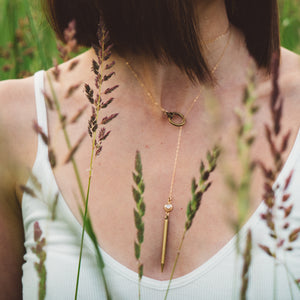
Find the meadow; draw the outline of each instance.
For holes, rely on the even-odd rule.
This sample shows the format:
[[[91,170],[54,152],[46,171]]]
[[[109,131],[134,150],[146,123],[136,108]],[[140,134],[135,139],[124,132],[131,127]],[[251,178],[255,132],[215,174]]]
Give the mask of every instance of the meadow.
[[[0,39],[0,80],[11,78],[18,78],[28,76],[34,73],[36,70],[49,68],[52,64],[53,58],[58,58],[58,52],[56,48],[56,44],[55,37],[43,15],[41,6],[43,1],[35,0],[0,0],[0,26],[1,30]],[[300,54],[300,0],[279,0],[280,12],[280,25],[282,46]]]

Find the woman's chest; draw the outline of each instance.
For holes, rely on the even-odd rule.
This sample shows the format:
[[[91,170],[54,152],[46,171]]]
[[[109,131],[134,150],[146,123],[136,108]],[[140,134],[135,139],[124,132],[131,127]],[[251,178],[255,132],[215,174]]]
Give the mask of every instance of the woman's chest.
[[[148,138],[142,142],[137,140],[138,148],[133,141],[127,144],[123,141],[119,145],[105,145],[100,156],[95,159],[90,183],[89,204],[89,211],[100,246],[115,259],[132,270],[136,270],[137,264],[134,252],[134,243],[137,239],[137,230],[134,217],[135,202],[132,188],[136,187],[132,174],[135,170],[135,159],[136,147],[140,151],[143,169],[143,179],[145,187],[142,197],[147,208],[143,217],[144,227],[144,241],[142,245],[141,260],[145,266],[145,275],[162,280],[168,279],[183,235],[187,218],[186,211],[189,202],[192,198],[191,187],[193,177],[199,182],[201,160],[208,166],[206,159],[206,151],[210,149],[199,142],[188,140],[185,144],[184,135],[176,161],[176,138],[171,141],[175,143],[175,147],[170,146],[171,142],[163,139],[159,141]],[[194,219],[193,224],[186,237],[175,276],[180,276],[188,273],[206,261],[227,243],[234,234],[232,224],[235,220],[234,216],[237,205],[236,195],[232,198],[224,179],[225,175],[237,177],[239,167],[236,156],[230,155],[235,158],[223,165],[220,163],[211,177],[212,185],[202,198],[200,207]],[[76,187],[76,180],[71,165],[57,170],[55,174],[59,186],[65,200],[78,220],[82,221],[78,208],[79,193]],[[169,217],[169,223],[165,272],[160,271],[165,212],[163,207],[167,203],[171,192],[174,208]],[[78,150],[76,159],[79,163],[79,172],[84,181],[85,190],[88,185],[90,159],[85,157],[87,151]],[[257,188],[251,208],[252,212],[260,202],[261,190]]]
[[[145,189],[143,195],[146,210],[143,220],[145,227],[141,258],[145,264],[145,274],[160,279],[166,279],[171,270],[172,264],[175,259],[185,226],[187,206],[192,197],[191,190],[192,179],[199,180],[201,159],[207,166],[206,157],[207,151],[212,149],[215,144],[220,144],[222,151],[216,169],[210,178],[212,185],[204,195],[192,226],[187,235],[179,264],[175,276],[184,275],[207,260],[229,241],[234,234],[233,224],[235,224],[239,205],[238,193],[232,193],[229,180],[234,180],[238,185],[244,170],[238,152],[238,127],[233,110],[227,107],[219,122],[212,121],[212,117],[202,112],[197,123],[187,123],[180,134],[179,128],[164,127],[166,120],[155,122],[149,117],[146,121],[133,112],[120,114],[106,130],[111,130],[111,134],[104,143],[99,157],[91,156],[93,140],[87,137],[76,153],[75,158],[85,191],[89,190],[89,211],[98,240],[102,248],[123,264],[132,269],[136,269],[136,261],[134,253],[134,242],[137,238],[137,231],[134,218],[135,203],[132,189],[135,185],[132,174],[135,169],[135,155],[137,150],[141,153],[141,157]],[[61,192],[65,200],[78,220],[83,223],[77,206],[81,201],[76,177],[71,164],[55,169],[55,176]],[[265,109],[259,113],[255,126],[257,138],[251,153],[252,161],[260,160],[268,165],[272,165],[272,159],[268,152],[268,145],[264,137],[263,120]],[[160,271],[160,264],[165,212],[163,208],[171,194],[174,208],[171,213],[168,233],[166,271],[163,275]],[[248,213],[245,217],[244,223],[261,202],[263,190],[263,177],[258,171],[250,178],[252,186]],[[55,133],[54,139],[62,162],[68,151],[65,146],[62,133]],[[83,122],[70,132],[76,142],[76,136],[84,127]]]

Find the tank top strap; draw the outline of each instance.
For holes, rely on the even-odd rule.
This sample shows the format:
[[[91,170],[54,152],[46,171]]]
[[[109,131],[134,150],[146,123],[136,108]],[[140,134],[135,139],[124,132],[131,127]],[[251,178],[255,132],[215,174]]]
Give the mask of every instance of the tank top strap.
[[[42,70],[43,71],[39,71],[34,74],[34,82],[35,98],[37,117],[37,121],[38,125],[42,128],[45,134],[48,134],[47,117],[47,113],[46,108],[43,91],[44,89],[44,71]]]
[[[44,89],[44,75],[45,71],[42,70],[37,72],[34,75],[34,85],[35,99],[36,107],[37,123],[42,129],[45,134],[48,135],[48,130],[47,113],[44,95],[43,93]],[[43,141],[40,135],[38,135],[38,142],[37,157],[41,156],[48,159],[48,147]]]

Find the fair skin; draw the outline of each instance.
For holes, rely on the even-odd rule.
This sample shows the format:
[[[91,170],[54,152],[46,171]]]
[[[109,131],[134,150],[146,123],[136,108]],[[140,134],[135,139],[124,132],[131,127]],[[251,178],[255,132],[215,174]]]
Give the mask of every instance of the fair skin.
[[[104,145],[103,151],[94,166],[89,208],[95,231],[102,248],[120,263],[133,270],[137,269],[133,246],[136,231],[133,220],[134,203],[131,190],[135,153],[137,149],[141,152],[146,189],[145,241],[143,245],[141,259],[144,264],[144,275],[159,280],[168,280],[184,226],[186,205],[190,197],[190,186],[193,175],[197,178],[200,160],[205,158],[205,154],[218,140],[223,144],[225,160],[230,162],[230,170],[239,170],[234,141],[236,124],[233,110],[240,105],[246,80],[245,71],[249,65],[249,56],[239,31],[232,27],[231,41],[216,72],[217,85],[201,95],[188,116],[187,123],[184,127],[174,187],[174,210],[171,214],[167,258],[164,273],[160,271],[161,240],[164,214],[163,207],[168,198],[178,133],[178,128],[170,125],[149,99],[120,57],[114,56],[116,76],[106,83],[105,88],[119,83],[120,87],[113,93],[116,99],[104,114],[119,112],[119,116],[106,127],[113,131]],[[221,173],[225,170],[220,167],[213,176],[213,186],[205,196],[193,225],[187,236],[174,277],[183,276],[204,263],[224,246],[235,233],[228,222],[234,208],[225,195],[229,194]],[[36,119],[33,82],[32,78],[4,82],[0,84],[1,104],[0,119],[12,142],[9,149],[21,164],[31,169],[36,155],[37,137],[32,128],[32,120]],[[185,112],[199,92],[200,84],[193,85],[176,66],[159,64],[142,57],[127,57],[131,64],[159,104],[166,109]],[[300,62],[298,56],[283,49],[281,60],[281,74],[280,83],[285,102],[283,121],[283,131],[292,128],[290,151],[299,129],[300,95]],[[18,268],[22,262],[13,259],[22,255],[22,230],[19,220],[13,219],[17,223],[9,224],[17,208],[7,208],[0,202],[1,238],[8,240],[6,249],[0,248],[0,257],[10,261],[13,278],[19,278]],[[257,139],[252,152],[253,158],[264,160],[268,166],[272,164],[265,139],[263,127],[269,115],[270,80],[262,70],[257,70],[257,102],[261,108],[255,118]],[[72,73],[67,72],[70,62],[61,65],[61,81],[53,83],[58,94],[62,99],[70,85],[79,82],[93,82],[93,76],[90,72],[90,62],[94,52],[90,50],[79,57],[80,63]],[[54,172],[60,191],[75,217],[82,223],[77,204],[79,193],[71,165],[58,165]],[[208,40],[225,31],[228,23],[223,1],[207,1],[200,10],[204,21],[210,23],[209,30],[202,32],[203,40]],[[59,162],[63,161],[67,153],[62,132],[59,128],[56,112],[48,111],[48,123],[51,139]],[[85,189],[87,185],[91,143],[90,138],[86,138],[77,153],[76,158]],[[62,110],[70,117],[87,102],[81,87],[73,97],[62,101]],[[250,216],[261,201],[263,177],[257,171],[254,178]],[[67,128],[73,144],[86,129],[90,113],[88,109],[78,123]],[[226,42],[227,35],[206,50],[208,63],[213,68]],[[213,95],[217,102],[220,113],[219,126],[205,105],[206,95]],[[16,228],[14,233],[5,238],[6,228]],[[23,172],[18,181],[24,184],[28,178]],[[17,197],[21,203],[22,195],[17,188]],[[19,243],[17,247],[11,243],[16,243],[16,238]],[[4,277],[0,274],[1,284]],[[12,282],[7,288],[14,287]],[[46,90],[50,91],[47,83]]]

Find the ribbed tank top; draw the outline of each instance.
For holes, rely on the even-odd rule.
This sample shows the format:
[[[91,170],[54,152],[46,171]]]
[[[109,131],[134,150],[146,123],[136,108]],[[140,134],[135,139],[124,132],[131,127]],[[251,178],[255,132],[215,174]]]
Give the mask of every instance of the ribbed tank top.
[[[22,203],[22,210],[25,234],[25,243],[26,253],[24,257],[25,261],[23,265],[23,300],[38,300],[38,292],[39,280],[35,266],[38,259],[32,248],[36,246],[34,239],[34,223],[38,222],[46,242],[45,250],[47,254],[46,259],[46,299],[74,299],[82,227],[69,209],[60,192],[48,160],[48,149],[39,135],[37,153],[32,172],[39,181],[42,187],[41,191],[34,197],[24,193]],[[274,249],[274,240],[270,238],[268,229],[261,217],[266,208],[263,202],[253,214],[239,232],[239,242],[242,252],[245,247],[247,231],[251,229],[253,238],[252,255],[252,261],[249,273],[249,285],[246,299],[256,300],[261,299],[300,299],[300,292],[293,280],[300,277],[300,238],[291,244],[293,251],[286,252],[279,249],[277,255],[278,263],[274,264],[274,259],[261,250],[258,245],[262,244]],[[243,261],[241,255],[236,252],[237,234],[229,242],[207,261],[193,271],[172,281],[168,298],[173,300],[186,299],[199,299],[218,300],[239,299]],[[288,219],[290,226],[288,230],[283,230],[282,210],[277,211],[276,223],[278,235],[283,238],[288,239],[289,232],[300,226],[300,134],[298,134],[296,141],[284,167],[277,179],[276,183],[282,187],[291,170],[295,170],[289,188],[290,197],[289,202],[295,205]],[[105,263],[105,275],[112,299],[138,299],[138,274],[122,265],[99,247]],[[85,234],[78,298],[84,300],[105,299],[105,292],[101,276],[97,265],[95,249],[89,237]],[[34,83],[37,119],[39,125],[47,134],[47,113],[43,95],[44,77],[44,71],[38,71],[34,77]],[[169,281],[161,281],[150,278],[144,276],[141,282],[141,298],[146,300],[163,299]],[[52,221],[52,210],[57,193],[58,195],[55,217]],[[34,180],[29,179],[27,183],[28,187],[34,188]],[[273,297],[274,290],[277,296]]]

